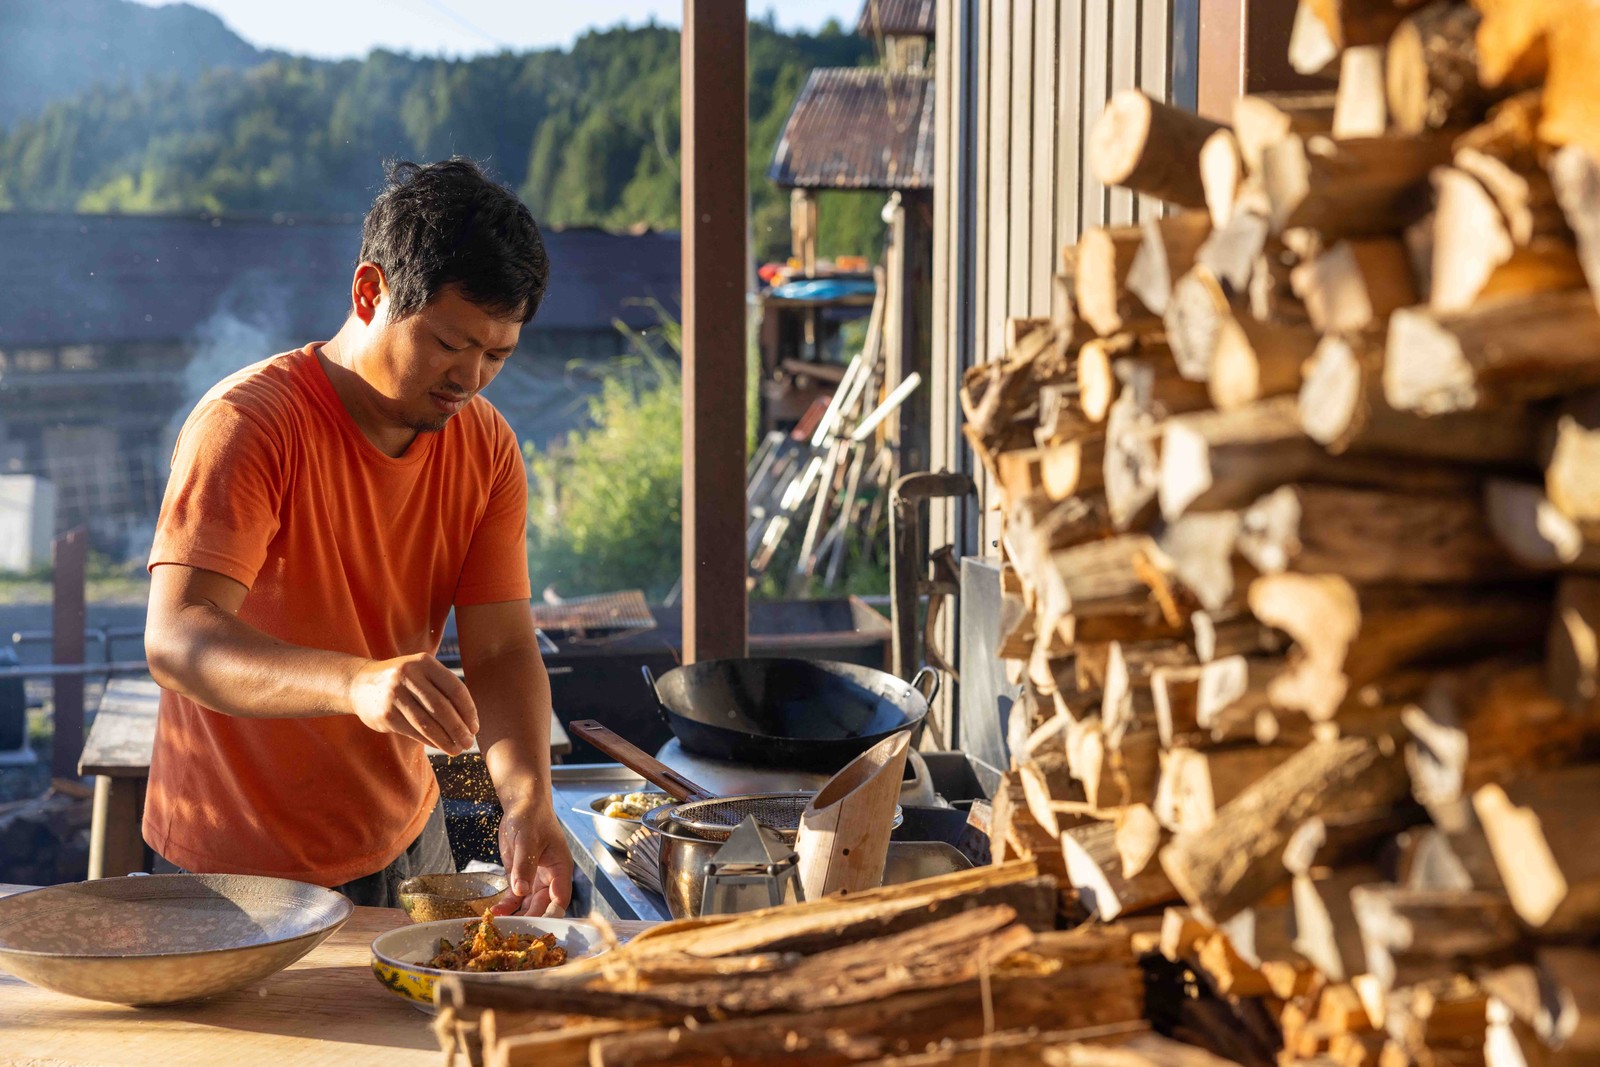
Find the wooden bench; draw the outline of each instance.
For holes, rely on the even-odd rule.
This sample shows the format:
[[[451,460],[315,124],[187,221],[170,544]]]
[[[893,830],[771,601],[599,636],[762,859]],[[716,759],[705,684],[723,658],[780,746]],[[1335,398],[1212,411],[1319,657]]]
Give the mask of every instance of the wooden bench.
[[[142,838],[141,825],[161,689],[149,678],[116,678],[107,683],[79,762],[79,774],[95,776],[88,878],[113,877],[150,869],[147,849]],[[558,719],[551,717],[551,759],[557,759],[571,752],[571,742]]]

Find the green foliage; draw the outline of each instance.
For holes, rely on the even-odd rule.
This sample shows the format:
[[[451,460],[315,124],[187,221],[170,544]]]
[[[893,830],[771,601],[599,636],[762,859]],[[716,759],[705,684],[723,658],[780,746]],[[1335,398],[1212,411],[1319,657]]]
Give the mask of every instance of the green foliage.
[[[0,206],[57,211],[360,214],[370,203],[384,158],[435,159],[457,153],[488,161],[545,224],[677,229],[679,188],[678,32],[655,26],[587,33],[568,51],[551,50],[451,60],[374,51],[365,60],[332,62],[277,56],[247,69],[214,68],[192,78],[164,74],[136,84],[103,85],[52,105],[0,135]],[[827,27],[817,35],[786,34],[759,20],[750,26],[748,174],[758,255],[780,259],[789,251],[787,195],[764,177],[795,96],[813,66],[854,66],[871,60],[871,42]],[[822,251],[872,254],[880,243],[879,197],[851,194],[823,211]]]
[[[588,407],[592,428],[574,433],[564,445],[541,455],[526,445],[531,473],[529,531],[530,570],[535,586],[551,586],[564,597],[637,588],[659,601],[677,580],[681,567],[681,377],[678,364],[661,352],[681,348],[678,327],[663,315],[663,327],[651,338],[619,325],[632,341],[636,356],[613,369]]]

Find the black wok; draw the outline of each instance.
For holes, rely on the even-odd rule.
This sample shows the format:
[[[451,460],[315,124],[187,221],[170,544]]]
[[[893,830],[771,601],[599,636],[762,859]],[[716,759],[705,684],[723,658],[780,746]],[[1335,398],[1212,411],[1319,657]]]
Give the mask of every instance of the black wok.
[[[902,729],[920,730],[937,687],[937,675],[926,667],[909,683],[887,673],[856,665],[829,661],[776,658],[714,659],[676,668],[657,680],[645,669],[664,720],[685,749],[704,756],[754,764],[832,773],[884,738]]]

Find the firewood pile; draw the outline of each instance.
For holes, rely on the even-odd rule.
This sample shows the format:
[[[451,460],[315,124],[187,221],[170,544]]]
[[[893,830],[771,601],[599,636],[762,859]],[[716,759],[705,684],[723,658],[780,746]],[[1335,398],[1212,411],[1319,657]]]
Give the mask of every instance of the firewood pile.
[[[546,1067],[803,1064],[808,1065],[1056,1065],[1073,1067],[1221,1067],[1226,1061],[1153,1032],[1145,1018],[1145,986],[1130,924],[1093,924],[1056,931],[1058,886],[1030,861],[1016,860],[945,877],[743,915],[668,923],[604,954],[533,974],[513,986],[452,976],[444,980],[436,1029],[451,1065],[484,1063],[492,1067]]]
[[[1098,177],[1166,202],[1170,210],[1140,226],[1092,229],[1066,250],[1052,317],[1009,322],[1002,356],[969,372],[962,391],[968,439],[990,476],[992,517],[1006,561],[1002,650],[1022,691],[1009,731],[1014,763],[993,806],[994,856],[1026,856],[1073,888],[1062,904],[1069,921],[1162,917],[1150,965],[1150,1016],[1157,1028],[1243,1064],[1600,1064],[1600,263],[1600,5],[1589,0],[1301,0],[1290,51],[1298,70],[1336,76],[1336,92],[1245,96],[1223,125],[1128,92],[1113,99],[1091,136]]]

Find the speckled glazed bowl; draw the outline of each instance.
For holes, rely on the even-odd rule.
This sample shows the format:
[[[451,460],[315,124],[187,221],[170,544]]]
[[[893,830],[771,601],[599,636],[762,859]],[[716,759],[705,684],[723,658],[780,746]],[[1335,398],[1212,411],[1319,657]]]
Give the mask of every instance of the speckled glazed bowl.
[[[134,1005],[150,1005],[202,998],[248,985],[291,965],[331,935],[353,913],[350,901],[328,889],[290,880],[254,876],[174,874],[106,879],[46,887],[0,899],[0,967],[33,984],[78,997]]]
[[[498,902],[508,892],[508,881],[504,875],[472,872],[423,875],[404,880],[397,888],[398,901],[413,922],[428,922],[437,920],[475,918]]]
[[[417,923],[386,932],[374,939],[371,948],[371,969],[379,982],[414,1007],[430,1013],[435,1010],[434,989],[439,977],[452,972],[426,966],[424,962],[434,957],[440,938],[458,941],[464,936],[465,920],[451,920]],[[569,960],[595,955],[608,948],[597,926],[582,920],[512,916],[494,918],[495,927],[505,934],[555,934],[559,944],[567,950]],[[472,974],[473,981],[516,983],[543,971]]]

